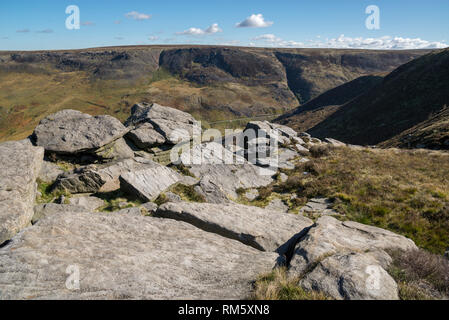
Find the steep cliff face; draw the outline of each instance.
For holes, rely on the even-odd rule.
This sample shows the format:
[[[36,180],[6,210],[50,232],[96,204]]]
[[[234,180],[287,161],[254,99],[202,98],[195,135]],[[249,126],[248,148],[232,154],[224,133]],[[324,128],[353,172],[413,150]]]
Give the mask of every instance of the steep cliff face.
[[[358,77],[376,72],[387,72],[400,65],[427,52],[424,51],[379,51],[312,49],[278,49],[194,46],[145,46],[141,47],[124,47],[102,48],[68,51],[0,52],[0,140],[25,138],[42,118],[51,113],[68,108],[94,114],[109,114],[124,120],[135,102],[156,102],[190,112],[201,120],[213,121],[245,116],[250,117],[262,114],[279,114],[288,111],[326,91]]]
[[[357,144],[377,144],[392,139],[392,145],[415,147],[421,143],[418,138],[422,134],[433,148],[448,148],[447,121],[447,112],[443,112],[449,104],[449,49],[433,52],[401,66],[384,78],[383,82],[364,94],[344,105],[337,111],[309,131],[319,137],[332,137],[347,142]],[[439,123],[435,128],[432,123]],[[405,130],[412,130],[405,134]]]

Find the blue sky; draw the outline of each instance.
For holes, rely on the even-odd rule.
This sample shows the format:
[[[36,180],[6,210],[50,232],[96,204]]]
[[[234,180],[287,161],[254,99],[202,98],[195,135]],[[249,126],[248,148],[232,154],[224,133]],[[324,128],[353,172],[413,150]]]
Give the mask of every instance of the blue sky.
[[[38,1],[24,0],[0,1],[0,50],[68,49],[122,45],[179,44],[204,44],[276,47],[340,47],[382,49],[421,48],[432,48],[445,47],[449,42],[449,0],[418,1],[414,0],[372,0],[368,1],[344,0],[238,0],[217,1],[207,0],[172,0],[168,1],[106,0],[42,0]],[[69,5],[76,5],[80,8],[81,26],[80,30],[67,30],[65,24],[68,15],[64,12]],[[380,10],[380,30],[368,30],[364,22],[368,16],[364,11],[368,5],[377,5]]]

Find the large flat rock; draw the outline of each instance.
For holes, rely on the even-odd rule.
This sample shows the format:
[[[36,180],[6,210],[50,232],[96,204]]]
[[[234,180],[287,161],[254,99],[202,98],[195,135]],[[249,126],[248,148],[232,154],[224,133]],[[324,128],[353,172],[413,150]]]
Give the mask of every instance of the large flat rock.
[[[0,244],[10,239],[17,233],[30,223],[34,213],[33,208],[36,195],[36,180],[40,172],[43,161],[44,153],[44,149],[40,147],[34,147],[29,140],[22,140],[24,141],[8,142],[0,144]]]
[[[224,204],[192,203],[183,202],[179,203],[166,203],[159,207],[155,215],[161,217],[174,219],[184,221],[194,225],[206,231],[213,232],[232,239],[235,239],[247,245],[263,251],[276,251],[281,254],[285,254],[290,246],[294,246],[301,235],[305,232],[306,228],[312,226],[313,221],[305,217],[292,214],[288,214],[273,210],[267,210],[256,207],[248,206],[237,204]]]
[[[148,168],[141,170],[129,172],[121,175],[120,178],[121,188],[134,195],[144,201],[153,201],[164,191],[173,185],[181,181],[181,175],[169,168],[162,166],[156,166],[158,167]]]
[[[63,212],[43,219],[34,226],[25,230],[6,246],[0,249],[0,299],[199,299],[243,299],[248,297],[251,287],[251,283],[259,274],[270,271],[275,264],[277,254],[258,251],[237,241],[206,232],[186,223],[172,220],[124,214],[80,213]],[[79,291],[76,287],[76,281],[71,282],[76,276],[79,270]]]
[[[318,219],[315,224],[297,244],[292,258],[290,262],[290,274],[302,277],[301,284],[304,288],[319,290],[337,299],[398,299],[397,287],[386,271],[392,258],[387,254],[387,250],[412,250],[417,248],[413,241],[390,231],[350,221],[342,222],[330,216],[323,216]]]
[[[33,135],[36,145],[44,147],[46,151],[67,154],[73,154],[92,151],[108,144],[120,138],[126,134],[128,130],[119,120],[107,115],[97,116],[93,116],[74,110],[62,110],[43,119],[35,129]]]

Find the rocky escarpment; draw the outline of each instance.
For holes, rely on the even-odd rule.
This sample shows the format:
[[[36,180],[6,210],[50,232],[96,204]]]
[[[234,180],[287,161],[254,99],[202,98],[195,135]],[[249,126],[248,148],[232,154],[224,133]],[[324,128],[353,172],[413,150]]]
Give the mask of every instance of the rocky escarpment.
[[[47,152],[43,169],[39,175],[44,150],[28,141],[1,144],[0,181],[2,198],[0,202],[2,213],[2,245],[0,249],[0,299],[244,299],[250,296],[253,283],[259,276],[281,266],[287,268],[291,277],[300,277],[298,285],[307,290],[315,290],[335,299],[398,299],[397,284],[386,271],[391,261],[389,250],[416,250],[413,241],[388,231],[348,221],[342,222],[331,217],[333,210],[310,204],[315,221],[301,214],[287,213],[281,199],[264,199],[263,190],[278,179],[286,179],[281,168],[295,168],[295,164],[309,162],[305,155],[309,149],[332,145],[337,148],[346,145],[333,139],[321,141],[287,127],[267,122],[252,122],[228,139],[196,143],[188,139],[189,128],[196,123],[191,116],[163,106],[143,104],[135,107],[126,127],[121,127],[120,134],[95,135],[101,129],[83,125],[90,116],[62,117],[67,111],[48,117],[36,130],[36,136],[55,127],[60,135],[70,128],[71,136],[96,137],[95,142],[66,138],[64,144],[52,143],[42,144]],[[111,136],[132,146],[132,154],[126,159],[94,157],[105,144],[111,143]],[[145,123],[154,126],[145,136],[158,135],[164,139],[163,145],[156,138],[142,149],[133,144],[127,132],[140,129]],[[172,154],[168,166],[156,162],[162,145]],[[265,203],[264,208],[238,203],[251,195]],[[180,139],[172,140],[170,132],[180,128],[186,129]],[[35,193],[36,182],[39,182],[39,193]],[[78,160],[87,154],[86,163]]]

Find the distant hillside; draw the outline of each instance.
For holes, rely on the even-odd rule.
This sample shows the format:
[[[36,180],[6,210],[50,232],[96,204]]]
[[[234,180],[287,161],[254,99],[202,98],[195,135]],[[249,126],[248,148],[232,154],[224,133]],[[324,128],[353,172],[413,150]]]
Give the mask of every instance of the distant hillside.
[[[383,78],[382,76],[371,75],[369,76],[363,76],[335,88],[329,90],[292,111],[285,114],[275,120],[277,122],[294,128],[298,131],[306,131],[317,125],[339,109],[340,106],[346,103],[371,89],[382,82]]]
[[[129,113],[132,105],[137,102],[156,102],[192,113],[197,119],[211,121],[244,117],[251,117],[262,114],[279,114],[288,111],[330,89],[365,75],[389,71],[430,51],[382,51],[315,49],[278,49],[196,46],[142,46],[138,47],[119,47],[64,51],[10,52],[0,52],[0,141],[25,138],[43,117],[58,110],[70,108],[93,114],[109,114],[124,120]]]
[[[449,103],[449,49],[433,52],[399,67],[385,78],[382,83],[366,93],[349,102],[309,131],[313,135],[320,137],[332,137],[349,143],[374,145],[391,139],[409,129],[415,127],[414,136],[419,137],[420,123],[427,127],[431,126],[432,119],[442,121],[447,117],[442,111]],[[439,117],[434,116],[440,112]]]

